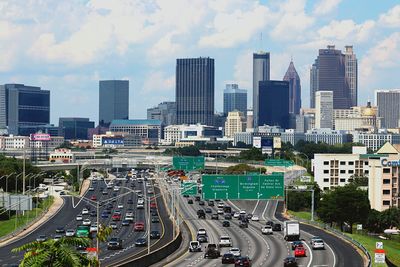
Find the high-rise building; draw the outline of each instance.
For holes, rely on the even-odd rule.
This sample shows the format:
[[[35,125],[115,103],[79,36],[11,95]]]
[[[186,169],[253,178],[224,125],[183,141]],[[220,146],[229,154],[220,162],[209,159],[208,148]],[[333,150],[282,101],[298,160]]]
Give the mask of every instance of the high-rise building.
[[[176,103],[172,101],[167,101],[159,104],[155,107],[147,109],[147,119],[157,120],[161,121],[163,125],[169,125],[176,124]]]
[[[382,117],[382,128],[395,128],[399,127],[400,113],[400,89],[396,89],[392,90],[375,90],[376,100],[376,104],[378,107],[378,117]]]
[[[351,106],[357,106],[358,90],[358,67],[357,60],[356,56],[353,51],[353,46],[345,46],[345,69],[346,79],[349,87],[350,93],[351,102]]]
[[[223,107],[223,111],[225,116],[227,116],[229,112],[236,110],[240,111],[241,112],[245,115],[246,115],[247,109],[247,90],[239,89],[237,84],[226,84],[226,89],[224,90]]]
[[[231,137],[233,138],[235,133],[240,132],[244,132],[245,130],[245,118],[243,113],[239,111],[231,111],[230,113],[229,111],[225,124],[225,136],[227,137]]]
[[[270,53],[261,51],[253,54],[253,113],[254,127],[258,127],[259,117],[259,111],[260,113],[259,106],[259,81],[266,81],[270,80]]]
[[[0,86],[0,128],[8,127],[8,134],[19,135],[19,128],[25,126],[33,126],[49,124],[50,120],[50,91],[41,89],[40,87],[31,86],[27,86],[23,84],[6,84]]]
[[[315,111],[315,128],[319,129],[323,128],[325,129],[326,128],[333,129],[333,101],[334,97],[332,91],[317,91],[316,94],[315,98],[316,98],[315,102],[316,106]]]
[[[291,61],[284,77],[283,80],[289,82],[289,113],[295,114],[299,114],[301,106],[301,89],[300,78],[294,66],[293,61]]]
[[[214,111],[214,59],[208,57],[204,58],[200,57],[201,58],[195,58],[177,59],[176,72],[176,97],[177,119],[177,124],[195,124],[199,123],[207,125],[213,125]]]
[[[95,124],[94,122],[89,120],[89,118],[81,118],[69,117],[71,118],[64,117],[60,117],[59,120],[59,136],[64,136],[65,139],[72,140],[79,139],[84,140],[88,140],[88,129],[94,128]]]
[[[129,80],[104,80],[99,82],[99,125],[102,126],[108,127],[113,120],[120,119],[126,120],[129,116]]]
[[[289,82],[285,81],[277,81],[272,80],[268,81],[259,81],[259,117],[258,126],[266,125],[275,126],[279,126],[285,129],[288,127],[289,119]]]
[[[251,109],[247,110],[247,114],[246,119],[247,117],[246,124],[246,129],[250,129],[254,128],[253,125],[254,121],[253,116],[253,111],[254,110]]]
[[[357,90],[356,86],[357,82],[357,74],[353,67],[357,65],[357,61],[351,49],[348,49],[348,60],[346,61],[346,57],[340,50],[336,50],[334,45],[330,45],[325,49],[320,49],[318,57],[310,70],[310,87],[311,95],[317,91],[333,91],[333,109],[349,109],[352,105],[352,101],[350,89],[349,80],[353,80],[354,89],[353,95],[357,95]],[[310,104],[313,109],[315,103],[311,100]],[[311,99],[316,96],[310,95]],[[345,66],[347,61],[349,67]],[[347,74],[350,75],[348,80]]]

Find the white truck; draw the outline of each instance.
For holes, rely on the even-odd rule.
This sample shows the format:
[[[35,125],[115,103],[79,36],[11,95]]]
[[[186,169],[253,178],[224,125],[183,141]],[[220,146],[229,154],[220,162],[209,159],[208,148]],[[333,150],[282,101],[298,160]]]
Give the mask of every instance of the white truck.
[[[297,221],[285,221],[284,224],[284,239],[288,241],[295,241],[300,239],[300,231],[299,222]]]

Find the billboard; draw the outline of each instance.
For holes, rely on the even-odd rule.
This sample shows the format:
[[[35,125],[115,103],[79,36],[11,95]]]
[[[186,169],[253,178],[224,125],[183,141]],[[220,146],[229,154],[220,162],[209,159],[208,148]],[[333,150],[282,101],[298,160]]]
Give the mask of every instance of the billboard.
[[[273,140],[273,148],[276,149],[281,149],[281,137],[274,137]]]
[[[32,196],[18,194],[20,195],[12,195],[5,192],[4,192],[0,194],[0,207],[2,207],[7,210],[18,210],[16,211],[32,210],[33,207],[32,202]]]
[[[204,169],[205,163],[205,161],[204,156],[193,157],[187,156],[174,156],[173,159],[173,166],[175,170],[180,170],[189,171],[200,170]]]
[[[50,141],[51,139],[51,138],[50,134],[41,133],[37,133],[35,134],[30,134],[30,140],[33,141]]]
[[[103,137],[102,140],[102,145],[124,145],[124,141],[122,137],[117,137],[119,138],[113,137]]]
[[[253,137],[253,147],[257,148],[261,148],[261,137]]]

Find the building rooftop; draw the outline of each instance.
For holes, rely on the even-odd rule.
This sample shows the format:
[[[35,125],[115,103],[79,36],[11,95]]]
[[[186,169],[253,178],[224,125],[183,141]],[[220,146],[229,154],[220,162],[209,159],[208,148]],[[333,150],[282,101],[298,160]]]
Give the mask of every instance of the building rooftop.
[[[151,119],[136,119],[134,120],[113,120],[111,123],[110,127],[114,125],[160,125],[163,123],[159,120]]]

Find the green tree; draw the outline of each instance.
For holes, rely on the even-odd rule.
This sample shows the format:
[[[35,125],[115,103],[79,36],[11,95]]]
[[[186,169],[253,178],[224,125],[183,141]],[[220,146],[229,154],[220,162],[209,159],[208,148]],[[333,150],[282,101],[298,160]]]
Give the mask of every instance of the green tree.
[[[90,240],[86,238],[70,237],[64,237],[56,241],[51,239],[41,242],[34,241],[13,249],[12,252],[18,252],[25,251],[24,257],[20,265],[22,267],[40,267],[44,266],[51,267],[64,267],[97,266],[97,261],[94,259],[90,259],[85,255],[76,250],[76,246],[90,246]]]
[[[384,228],[381,221],[381,212],[378,211],[374,209],[371,209],[369,213],[368,217],[365,224],[365,229],[366,229],[371,232],[375,233],[379,233],[383,232]]]
[[[248,160],[259,161],[265,160],[266,156],[262,154],[262,150],[254,147],[251,148],[240,152],[239,158],[244,160]]]
[[[395,227],[400,228],[400,208],[396,207],[391,207],[388,209],[384,210],[381,214],[380,220],[382,227],[386,229]]]
[[[227,174],[243,174],[251,172],[260,173],[265,173],[267,169],[263,168],[255,168],[249,165],[245,164],[236,164],[238,165],[231,166],[224,170],[224,173]]]

